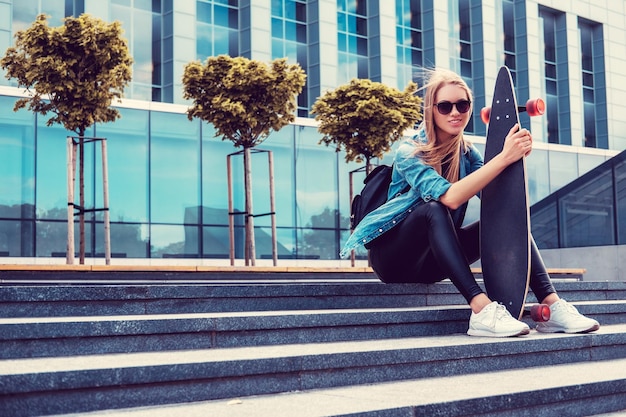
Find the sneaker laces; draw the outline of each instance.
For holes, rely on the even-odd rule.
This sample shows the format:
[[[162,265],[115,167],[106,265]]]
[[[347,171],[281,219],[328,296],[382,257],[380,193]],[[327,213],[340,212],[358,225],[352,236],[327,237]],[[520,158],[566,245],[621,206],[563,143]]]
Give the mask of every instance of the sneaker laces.
[[[495,323],[500,320],[504,318],[508,318],[510,315],[507,310],[505,306],[501,304],[497,304],[496,306],[496,310],[491,324],[495,329]]]
[[[579,316],[580,314],[576,308],[576,307],[564,300],[560,300],[563,301],[557,305],[566,312],[567,314]]]

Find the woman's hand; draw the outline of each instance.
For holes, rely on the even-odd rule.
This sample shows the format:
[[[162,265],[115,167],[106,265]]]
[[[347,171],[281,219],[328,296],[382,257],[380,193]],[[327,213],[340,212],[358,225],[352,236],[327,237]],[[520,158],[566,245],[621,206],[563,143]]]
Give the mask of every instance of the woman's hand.
[[[520,128],[520,124],[515,124],[510,130],[505,139],[503,148],[501,152],[501,155],[508,165],[525,156],[529,155],[532,150],[532,135],[526,128]]]
[[[446,206],[452,209],[456,209],[480,191],[501,172],[508,166],[531,152],[532,148],[532,137],[530,133],[527,129],[521,129],[518,123],[510,129],[506,137],[502,151],[488,162],[484,166],[456,182],[451,185],[447,192],[440,197],[440,201]]]

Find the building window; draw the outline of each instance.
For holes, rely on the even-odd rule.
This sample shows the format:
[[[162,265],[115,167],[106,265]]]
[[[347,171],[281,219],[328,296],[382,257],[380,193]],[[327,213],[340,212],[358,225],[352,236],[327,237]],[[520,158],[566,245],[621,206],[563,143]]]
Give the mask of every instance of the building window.
[[[132,72],[133,76],[132,82],[126,92],[125,96],[134,99],[150,101],[161,101],[162,91],[162,46],[161,1],[157,0],[150,2],[138,0],[111,0],[111,20],[123,22],[124,34],[129,41],[129,48],[133,58]]]
[[[337,0],[338,46],[338,68],[337,83],[340,85],[348,83],[351,79],[356,78],[364,79],[369,78],[368,55],[368,26],[366,1],[341,0]]]
[[[580,19],[578,25],[580,34],[583,105],[584,147],[601,148],[608,148],[606,109],[606,100],[604,74],[602,24]]]
[[[475,85],[475,80],[482,77],[475,73],[475,69],[473,63],[481,53],[477,53],[477,49],[482,41],[480,26],[481,21],[476,21],[481,9],[480,1],[474,0],[458,0],[458,21],[456,26],[458,29],[458,60],[459,72],[470,88],[475,92],[484,91],[484,86]],[[465,130],[470,133],[477,133],[475,123],[475,119],[479,113],[475,111]],[[483,98],[479,97],[475,97],[475,105]]]
[[[504,63],[510,70],[514,85],[516,85],[517,66],[516,57],[517,52],[516,41],[515,11],[514,2],[513,0],[503,0],[502,3],[503,11],[502,9],[503,17],[503,35],[504,57]]]
[[[197,20],[196,24],[197,36],[197,56],[199,60],[204,61],[207,57],[220,55],[224,54],[232,56],[239,56],[239,22],[238,0],[233,0],[229,1],[197,0]]]
[[[433,65],[434,59],[425,48],[424,41],[425,36],[432,36],[433,18],[433,11],[432,0],[396,0],[396,38],[398,66],[397,70],[398,88],[403,89],[409,82],[414,81],[419,85],[423,85],[423,68]]]
[[[539,11],[540,20],[543,26],[544,56],[544,72],[546,95],[547,137],[549,143],[571,144],[571,137],[569,133],[569,95],[567,67],[567,43],[564,13],[540,6]]]
[[[274,0],[271,7],[272,41],[272,58],[274,59],[286,57],[292,63],[298,63],[306,72],[308,68],[308,54],[307,23],[306,0]],[[298,116],[303,117],[308,117],[308,101],[307,86],[305,86],[302,92],[298,97]]]

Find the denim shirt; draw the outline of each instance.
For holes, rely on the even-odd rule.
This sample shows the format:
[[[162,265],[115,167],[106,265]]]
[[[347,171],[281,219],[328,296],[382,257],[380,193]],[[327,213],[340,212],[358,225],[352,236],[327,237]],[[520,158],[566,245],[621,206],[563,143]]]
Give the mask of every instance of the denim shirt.
[[[387,202],[365,216],[355,229],[346,242],[340,253],[341,258],[347,258],[352,250],[361,245],[367,245],[373,240],[397,225],[403,220],[418,206],[432,200],[438,200],[450,187],[451,183],[440,175],[433,167],[424,163],[415,153],[419,142],[426,142],[425,133],[422,128],[414,138],[405,140],[397,149],[393,164],[392,181],[389,187]],[[475,171],[483,165],[483,159],[479,151],[471,144],[462,155],[459,173],[460,179]],[[462,222],[467,204],[466,202],[456,213]],[[410,190],[402,194],[409,184]]]

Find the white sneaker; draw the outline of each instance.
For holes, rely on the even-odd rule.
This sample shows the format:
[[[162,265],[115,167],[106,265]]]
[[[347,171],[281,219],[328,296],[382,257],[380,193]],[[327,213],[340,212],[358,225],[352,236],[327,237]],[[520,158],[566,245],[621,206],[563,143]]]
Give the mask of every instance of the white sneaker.
[[[514,319],[504,306],[496,302],[492,302],[486,306],[478,313],[472,312],[469,323],[469,327],[467,334],[471,336],[500,337],[509,337],[529,334],[530,330],[529,326],[525,323]]]
[[[585,333],[598,330],[600,326],[598,322],[579,313],[575,307],[562,299],[550,306],[550,320],[546,322],[538,323],[536,329],[537,331],[545,333],[555,333],[559,332],[570,333]]]

